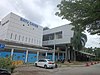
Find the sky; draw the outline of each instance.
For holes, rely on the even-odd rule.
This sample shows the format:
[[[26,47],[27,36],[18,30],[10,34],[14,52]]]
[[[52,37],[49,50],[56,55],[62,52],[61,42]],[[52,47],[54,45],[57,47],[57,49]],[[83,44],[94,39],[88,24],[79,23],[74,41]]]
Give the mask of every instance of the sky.
[[[44,27],[46,27],[46,26],[50,28],[52,28],[60,26],[65,24],[69,24],[71,22],[69,21],[64,19],[63,21],[60,17],[59,17],[54,14],[58,11],[57,6],[57,4],[59,4],[61,0],[1,0],[0,3],[0,20],[5,16],[11,12],[12,12],[31,21],[35,23]],[[95,47],[100,47],[99,40],[100,42],[100,36],[95,35],[93,36],[92,36],[87,33],[86,33],[88,36],[88,43],[87,41],[86,47],[92,47],[90,46],[94,47],[97,46]]]

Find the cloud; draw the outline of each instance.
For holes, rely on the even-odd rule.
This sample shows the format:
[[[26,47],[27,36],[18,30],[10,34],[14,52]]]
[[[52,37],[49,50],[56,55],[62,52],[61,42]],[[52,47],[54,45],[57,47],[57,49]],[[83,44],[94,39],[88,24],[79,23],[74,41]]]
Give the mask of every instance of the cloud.
[[[47,26],[49,26],[51,28],[66,24],[67,23],[68,25],[69,21],[65,20],[63,20],[55,15],[55,13],[57,9],[57,7],[56,7],[58,3],[60,3],[61,0],[2,0],[0,3],[1,14],[0,17],[1,15],[0,19],[4,17],[5,15],[6,13],[6,15],[11,12],[13,12],[25,18],[30,20],[35,23],[44,27]]]
[[[99,47],[100,49],[100,36],[96,35],[90,35],[90,34],[86,32],[88,40],[86,44],[86,47],[94,47],[92,48],[96,47]]]

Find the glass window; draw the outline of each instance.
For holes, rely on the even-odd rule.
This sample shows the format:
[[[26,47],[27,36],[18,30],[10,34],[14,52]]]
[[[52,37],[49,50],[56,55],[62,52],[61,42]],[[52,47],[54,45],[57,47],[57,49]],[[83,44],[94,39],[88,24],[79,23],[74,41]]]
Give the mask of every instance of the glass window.
[[[27,42],[27,36],[25,41]]]
[[[22,38],[22,41],[24,41],[24,35]]]
[[[56,39],[61,39],[62,37],[62,30],[61,32],[57,32],[55,35]]]
[[[30,43],[30,39],[29,37],[29,41]]]
[[[34,43],[36,44],[36,39],[34,39]]]
[[[33,43],[33,39],[32,37],[31,43]]]
[[[15,39],[16,41],[17,34],[15,34]]]
[[[38,38],[37,40],[37,45],[38,43]]]
[[[39,39],[39,44],[40,46],[41,42]]]
[[[54,34],[49,34],[49,40],[53,40],[54,38]]]
[[[53,40],[54,38],[54,33],[46,35],[43,36],[43,41]]]
[[[12,39],[13,35],[13,33],[11,33],[10,39]]]
[[[19,39],[20,41],[20,37],[21,37],[19,34]]]
[[[46,62],[46,60],[40,60],[37,62]]]

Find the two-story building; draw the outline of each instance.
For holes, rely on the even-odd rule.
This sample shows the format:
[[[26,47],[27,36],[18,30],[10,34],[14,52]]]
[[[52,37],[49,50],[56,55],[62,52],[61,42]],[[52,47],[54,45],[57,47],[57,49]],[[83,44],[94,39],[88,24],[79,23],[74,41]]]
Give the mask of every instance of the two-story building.
[[[70,25],[62,25],[64,26],[57,27],[50,29],[44,29],[43,34],[43,46],[52,48],[53,50],[54,48],[55,54],[55,60],[60,59],[64,59],[68,60],[69,59],[73,60],[73,54],[74,56],[73,51],[69,50],[71,46],[71,39],[73,36],[74,32],[72,30],[72,26]]]

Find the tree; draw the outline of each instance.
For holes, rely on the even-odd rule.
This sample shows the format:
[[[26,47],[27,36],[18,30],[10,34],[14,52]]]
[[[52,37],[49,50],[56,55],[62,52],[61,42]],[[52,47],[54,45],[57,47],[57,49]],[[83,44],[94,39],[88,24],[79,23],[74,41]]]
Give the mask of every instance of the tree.
[[[82,49],[85,45],[87,41],[87,37],[84,33],[78,32],[74,32],[74,35],[71,41],[72,45],[73,45],[74,49],[80,51],[78,50],[82,50]]]
[[[16,66],[12,65],[12,61],[10,57],[6,58],[0,58],[0,68],[9,70],[10,72],[11,70],[11,73],[14,71],[15,67]]]
[[[87,27],[88,28],[88,32],[90,32],[92,34],[100,34],[100,0],[62,0],[60,4],[57,5],[57,7],[58,7],[60,11],[56,12],[56,16],[57,15],[61,17],[63,18],[61,19],[66,19],[72,22],[72,25],[74,25],[74,27],[78,27],[78,28],[82,30],[80,31],[84,31]]]

